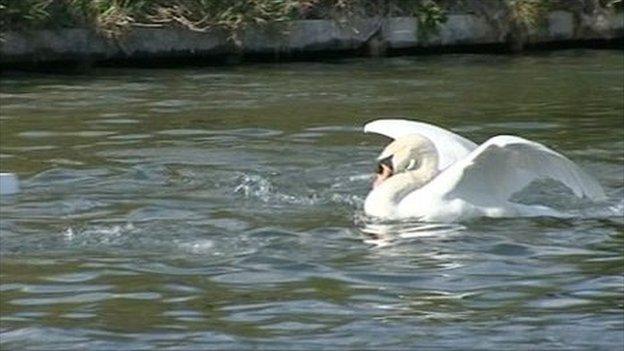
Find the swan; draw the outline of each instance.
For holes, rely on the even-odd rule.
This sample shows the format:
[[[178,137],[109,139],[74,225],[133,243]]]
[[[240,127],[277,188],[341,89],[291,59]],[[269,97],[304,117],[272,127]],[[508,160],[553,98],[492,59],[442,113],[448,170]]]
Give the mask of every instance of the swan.
[[[528,205],[511,202],[509,198],[535,180],[550,178],[563,183],[578,197],[601,201],[606,199],[604,191],[597,181],[564,156],[539,143],[510,135],[496,135],[480,145],[452,132],[431,124],[401,119],[379,119],[364,125],[364,132],[381,134],[394,139],[382,152],[377,159],[378,163],[377,175],[372,188],[365,200],[364,211],[367,215],[384,219],[415,219],[427,222],[453,222],[479,217],[558,216],[563,215],[554,209],[539,205]]]

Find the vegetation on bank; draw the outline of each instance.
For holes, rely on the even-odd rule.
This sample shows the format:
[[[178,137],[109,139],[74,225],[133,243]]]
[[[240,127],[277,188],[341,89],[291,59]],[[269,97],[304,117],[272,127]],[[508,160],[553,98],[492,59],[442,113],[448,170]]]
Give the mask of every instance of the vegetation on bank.
[[[251,25],[261,26],[270,24],[285,23],[300,19],[334,18],[343,22],[355,17],[406,15],[420,14],[425,21],[436,22],[444,20],[441,1],[426,0],[191,0],[6,0],[0,0],[0,25],[5,29],[46,28],[62,27],[91,26],[106,34],[113,35],[133,25],[154,26],[170,24],[182,26],[195,31],[202,31],[217,27],[233,30],[238,30]]]
[[[531,27],[536,25],[547,10],[577,6],[576,12],[586,11],[592,7],[605,8],[622,5],[622,0],[582,0],[578,1],[548,0],[433,0],[160,0],[0,0],[0,25],[3,30],[17,30],[66,27],[91,27],[108,36],[118,36],[132,26],[153,26],[176,25],[195,31],[204,31],[214,28],[223,28],[235,33],[249,26],[262,26],[288,23],[300,19],[333,19],[346,23],[355,18],[381,16],[415,16],[427,28],[434,28],[445,21],[448,11],[461,11],[469,8],[467,12],[492,7],[505,13],[503,20],[522,27]]]

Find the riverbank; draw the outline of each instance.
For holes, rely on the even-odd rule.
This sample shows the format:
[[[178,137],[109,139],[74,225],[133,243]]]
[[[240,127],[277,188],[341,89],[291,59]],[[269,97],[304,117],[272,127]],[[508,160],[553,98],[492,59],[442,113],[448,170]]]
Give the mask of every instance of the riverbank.
[[[250,60],[272,60],[311,59],[320,57],[379,56],[408,53],[449,51],[516,52],[529,48],[549,48],[583,46],[600,46],[623,47],[624,29],[624,16],[623,12],[601,11],[582,15],[568,11],[550,11],[538,25],[521,28],[504,24],[482,15],[472,14],[453,14],[446,16],[445,21],[434,26],[426,25],[416,17],[381,17],[365,18],[343,23],[328,19],[294,21],[287,26],[253,26],[245,28],[236,40],[232,40],[231,32],[221,28],[194,31],[176,26],[132,26],[123,36],[111,37],[88,28],[39,29],[3,32],[0,47],[0,64],[1,68],[46,67],[57,65],[113,65],[203,64],[238,63]]]

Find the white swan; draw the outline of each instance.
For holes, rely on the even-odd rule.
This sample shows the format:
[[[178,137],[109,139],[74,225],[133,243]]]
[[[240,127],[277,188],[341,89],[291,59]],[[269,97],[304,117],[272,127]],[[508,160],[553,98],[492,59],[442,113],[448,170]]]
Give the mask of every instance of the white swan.
[[[598,182],[584,172],[569,159],[541,144],[518,137],[507,135],[494,136],[479,146],[471,141],[440,127],[420,122],[396,119],[382,119],[365,124],[364,131],[385,135],[395,140],[386,147],[378,158],[379,163],[377,178],[365,201],[364,210],[367,215],[388,219],[414,218],[430,222],[449,222],[478,217],[503,217],[557,215],[557,211],[545,206],[520,204],[509,201],[512,195],[538,179],[551,178],[565,184],[577,197],[585,197],[595,201],[603,200],[607,197]]]

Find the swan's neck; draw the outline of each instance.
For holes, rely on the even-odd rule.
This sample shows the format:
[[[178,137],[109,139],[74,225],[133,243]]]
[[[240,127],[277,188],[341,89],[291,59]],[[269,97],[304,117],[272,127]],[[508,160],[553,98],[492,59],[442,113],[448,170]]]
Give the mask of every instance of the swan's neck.
[[[370,192],[365,201],[365,212],[370,215],[378,217],[394,217],[394,213],[400,201],[411,192],[423,186],[438,174],[437,165],[437,159],[423,159],[421,166],[416,170],[399,173],[389,178]]]

